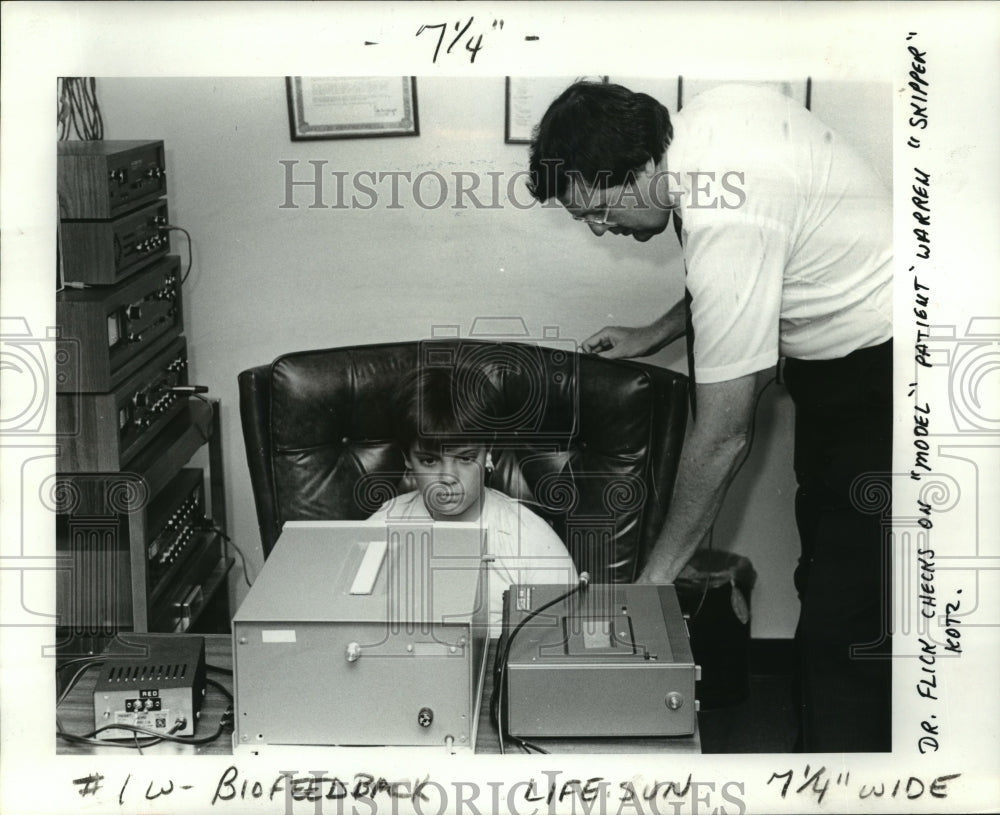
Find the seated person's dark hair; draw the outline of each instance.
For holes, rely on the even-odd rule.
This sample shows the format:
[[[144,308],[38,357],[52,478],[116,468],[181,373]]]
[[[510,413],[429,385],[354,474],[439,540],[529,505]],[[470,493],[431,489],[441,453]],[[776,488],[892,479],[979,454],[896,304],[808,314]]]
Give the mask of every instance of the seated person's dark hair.
[[[625,184],[635,170],[642,167],[651,159],[659,162],[674,133],[667,109],[648,94],[635,93],[620,85],[591,82],[579,82],[570,86],[551,104],[534,132],[530,147],[528,188],[537,200],[544,202],[554,197],[559,198],[566,192],[570,178],[577,174],[587,185],[601,189]]]
[[[404,451],[409,451],[416,442],[420,442],[422,447],[433,449],[452,444],[472,444],[483,446],[490,444],[489,433],[500,413],[501,393],[485,370],[471,366],[422,366],[405,380],[396,408],[396,439]]]

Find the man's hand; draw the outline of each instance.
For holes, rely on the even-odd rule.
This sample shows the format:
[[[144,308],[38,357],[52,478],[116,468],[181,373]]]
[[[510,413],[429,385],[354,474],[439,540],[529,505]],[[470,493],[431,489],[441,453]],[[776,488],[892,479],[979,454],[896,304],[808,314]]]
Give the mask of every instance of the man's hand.
[[[652,353],[656,340],[651,334],[650,327],[638,327],[606,326],[583,341],[582,346],[583,350],[589,353],[597,353],[610,359],[619,359],[645,356]]]
[[[610,359],[620,359],[646,356],[656,352],[674,340],[684,335],[685,327],[684,301],[679,301],[673,307],[650,325],[638,327],[606,326],[582,342],[581,347],[586,352],[599,354]]]

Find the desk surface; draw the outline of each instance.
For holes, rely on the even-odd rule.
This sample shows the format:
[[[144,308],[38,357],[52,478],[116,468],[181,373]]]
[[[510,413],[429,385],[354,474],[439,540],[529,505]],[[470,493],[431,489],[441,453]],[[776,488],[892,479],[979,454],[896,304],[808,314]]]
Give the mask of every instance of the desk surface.
[[[697,732],[691,737],[660,737],[585,739],[548,739],[532,738],[531,742],[550,753],[558,754],[577,753],[648,753],[681,754],[701,753],[700,739]],[[100,670],[95,667],[85,672],[58,708],[57,715],[63,731],[81,735],[93,731],[93,692]],[[208,677],[217,681],[231,691],[232,687],[232,640],[228,635],[206,635],[206,664],[220,670],[208,670]],[[226,725],[217,739],[198,745],[163,742],[143,749],[143,754],[159,755],[232,754],[232,726]],[[222,691],[209,685],[195,731],[195,739],[215,733],[230,702]],[[476,752],[482,754],[499,754],[497,730],[489,718],[488,701],[492,692],[492,671],[488,669],[479,721]],[[74,743],[60,737],[57,741],[57,753],[61,755],[122,755],[133,743],[126,741],[110,743],[106,746]],[[520,750],[512,743],[506,746],[507,753],[521,755]],[[493,641],[488,658],[488,666],[492,666],[495,646]],[[65,672],[67,680],[73,673],[68,667]]]

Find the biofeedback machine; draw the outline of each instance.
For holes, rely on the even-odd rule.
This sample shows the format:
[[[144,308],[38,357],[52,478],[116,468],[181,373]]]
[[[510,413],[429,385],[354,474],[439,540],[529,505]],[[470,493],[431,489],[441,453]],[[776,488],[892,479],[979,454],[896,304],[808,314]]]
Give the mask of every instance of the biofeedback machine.
[[[235,713],[234,749],[257,752],[274,745],[375,745],[438,746],[454,751],[474,748],[486,661],[488,630],[488,569],[484,562],[484,537],[479,524],[287,522],[275,547],[233,620]]]
[[[564,586],[516,586],[505,594],[503,635],[499,644],[494,678],[503,732],[520,737],[587,737],[680,736],[694,734],[697,706],[695,690],[698,668],[694,663],[685,622],[673,586],[646,584],[584,584],[568,594]]]
[[[484,702],[487,674],[489,573],[486,534],[477,523],[381,522],[289,522],[233,620],[235,721],[234,751],[261,753],[280,746],[373,745],[437,748],[450,752],[475,750],[481,704],[488,704],[501,738],[681,736],[695,733],[697,667],[693,661],[686,627],[672,585],[590,584],[585,572],[577,585],[514,585],[504,595],[504,626],[492,666],[492,692]]]

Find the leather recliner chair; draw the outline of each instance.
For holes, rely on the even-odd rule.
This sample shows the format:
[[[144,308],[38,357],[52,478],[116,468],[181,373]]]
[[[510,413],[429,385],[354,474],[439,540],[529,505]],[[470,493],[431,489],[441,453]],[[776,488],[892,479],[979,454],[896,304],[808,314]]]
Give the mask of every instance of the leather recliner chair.
[[[487,485],[516,497],[549,522],[567,545],[579,571],[588,570],[595,582],[632,582],[640,573],[663,521],[672,492],[687,416],[688,377],[661,368],[530,344],[451,339],[355,346],[290,353],[239,374],[241,418],[264,555],[268,556],[286,520],[358,520],[366,518],[386,500],[405,488],[403,456],[393,438],[393,405],[405,377],[420,365],[487,365],[503,396],[507,418],[493,437],[494,470]]]

